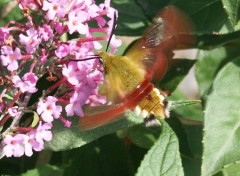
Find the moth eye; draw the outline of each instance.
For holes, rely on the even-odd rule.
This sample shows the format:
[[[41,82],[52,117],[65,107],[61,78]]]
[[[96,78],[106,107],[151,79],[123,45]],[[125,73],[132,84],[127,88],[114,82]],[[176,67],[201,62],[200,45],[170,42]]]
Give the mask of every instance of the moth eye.
[[[100,56],[99,61],[101,65],[104,65],[103,60]]]

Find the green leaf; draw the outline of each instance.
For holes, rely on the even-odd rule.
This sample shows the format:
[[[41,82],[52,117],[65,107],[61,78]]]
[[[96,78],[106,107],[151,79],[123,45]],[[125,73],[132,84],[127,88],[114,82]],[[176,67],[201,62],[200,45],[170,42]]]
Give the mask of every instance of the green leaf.
[[[189,37],[193,37],[197,38],[196,39],[195,47],[202,49],[211,49],[222,46],[238,46],[240,43],[240,30],[230,33],[222,34],[193,34],[193,36],[190,33]]]
[[[222,4],[220,0],[213,1],[211,0],[204,0],[200,1],[196,0],[188,1],[190,0],[183,0],[179,1],[171,0],[162,0],[164,1],[151,0],[147,1],[143,0],[138,0],[134,1],[130,0],[112,0],[113,7],[118,9],[119,13],[119,17],[117,22],[118,26],[116,30],[116,35],[123,35],[128,36],[130,35],[135,36],[140,36],[150,23],[155,15],[163,8],[167,5],[171,4],[176,6],[185,12],[191,19],[194,23],[197,33],[212,33],[213,31],[217,32],[222,31],[226,32],[233,31],[233,28],[229,27],[230,23],[226,14],[223,8],[222,9]]]
[[[177,138],[179,141],[179,152],[184,156],[192,157],[192,152],[191,152],[189,143],[188,139],[187,134],[184,127],[182,123],[179,119],[179,118],[175,113],[171,113],[170,116],[170,118],[166,119],[167,122],[170,127],[174,132],[176,134]]]
[[[212,31],[220,31],[223,27],[225,25],[229,23],[227,16],[222,7],[222,4],[220,0],[214,0],[216,1],[208,0],[177,0],[179,1],[173,0],[165,0],[161,1],[157,0],[137,0],[137,1],[149,19],[152,19],[157,12],[165,6],[168,5],[173,5],[179,8],[187,14],[193,22],[196,29],[197,33],[212,33]],[[227,31],[231,30],[233,30],[228,28]]]
[[[239,21],[240,17],[240,12],[239,14],[240,8],[240,1],[238,0],[221,0],[223,4],[223,8],[224,8],[228,15],[229,19],[234,27],[235,26],[236,26]]]
[[[198,33],[212,33],[213,31],[222,32],[224,26],[228,25],[227,26],[228,27],[223,30],[227,31],[231,31],[234,30],[228,26],[231,26],[227,24],[231,23],[229,21],[227,16],[222,7],[222,5],[221,0],[200,0],[202,1],[196,0],[185,0],[175,1],[173,0],[174,5],[175,5],[181,9],[182,9],[189,15],[193,22],[195,26]]]
[[[132,0],[113,0],[112,2],[112,6],[118,10],[118,15],[119,15],[117,23],[116,34],[118,35],[133,36],[137,36],[141,35],[150,22],[149,21],[144,14],[142,10],[136,2]]]
[[[33,113],[33,120],[31,124],[31,127],[34,127],[38,124],[39,120],[39,116],[34,110]]]
[[[240,168],[239,170],[240,166],[240,163],[236,163],[232,164],[228,166],[222,170],[222,176],[232,176],[237,175],[235,176],[240,175]]]
[[[188,144],[189,144],[192,155],[193,156],[189,156],[181,155],[184,169],[184,175],[187,176],[200,176],[201,174],[201,164],[202,146],[202,134],[203,126],[201,125],[191,124],[187,123],[189,124],[184,125],[184,127],[188,137]],[[178,140],[181,142],[181,139]]]
[[[165,176],[176,175],[180,176],[185,174],[183,174],[183,169],[181,164],[181,160],[179,152],[179,147],[178,141],[176,136],[169,126],[168,126],[166,122],[162,121],[161,120],[162,127],[163,129],[159,139],[158,140],[152,147],[145,156],[144,159],[141,164],[136,175],[139,176],[143,175],[152,176]]]
[[[45,165],[47,166],[44,166],[30,170],[29,170],[25,173],[20,175],[23,176],[39,176],[54,175],[62,176],[63,174],[63,170],[55,166],[49,165]]]
[[[165,6],[171,4],[176,6],[183,10],[191,18],[194,23],[196,27],[196,31],[199,33],[212,33],[212,31],[221,31],[225,25],[228,25],[228,28],[225,27],[225,31],[233,31],[233,28],[229,28],[230,23],[226,14],[223,8],[222,9],[222,4],[220,0],[213,1],[211,0],[201,0],[203,1],[193,0],[192,1],[186,0],[177,1],[173,0],[166,0],[162,1],[152,0],[147,1],[143,0],[138,0],[134,1],[130,0],[112,0],[113,7],[118,9],[119,13],[119,17],[117,22],[118,26],[116,30],[116,35],[127,35],[138,36],[142,34],[149,24],[154,16]]]
[[[5,4],[13,0],[0,0],[0,6]]]
[[[35,167],[36,166],[36,162],[38,155],[35,151],[31,157],[24,156],[20,157],[4,157],[0,159],[0,164],[1,168],[0,171],[0,175],[19,175],[24,172],[24,171],[29,170]]]
[[[203,121],[203,112],[202,108],[198,106],[190,105],[191,106],[186,106],[180,107],[174,110],[175,113],[181,116],[182,120],[183,119],[198,121]]]
[[[64,128],[62,124],[59,123],[54,125],[53,134],[53,140],[49,142],[47,142],[46,147],[49,149],[56,151],[60,151],[79,147],[99,138],[105,135],[116,132],[117,131],[124,128],[127,128],[136,124],[142,123],[143,119],[138,117],[135,113],[131,111],[127,111],[122,118],[117,121],[94,129],[83,131],[81,131],[77,124],[79,119],[75,117],[75,122],[74,122],[72,127],[70,128]]]
[[[128,152],[128,147],[125,145],[124,140],[120,139],[116,134],[110,134],[112,135],[107,135],[84,146],[76,149],[63,152],[63,164],[68,163],[65,167],[64,174],[67,175],[75,175],[80,172],[82,175],[95,176],[120,176],[124,175],[129,176],[135,174],[132,166],[131,159]]]
[[[147,128],[144,124],[140,124],[132,127],[127,130],[127,136],[131,141],[132,142],[138,146],[142,148],[144,148],[149,149],[157,140],[160,134],[160,128],[158,127],[149,127]]]
[[[202,107],[199,101],[199,103],[191,105],[182,106],[178,107],[172,111],[182,118],[189,120],[198,121],[203,121],[204,116]],[[188,98],[178,89],[176,89],[167,99],[172,102],[186,99]]]
[[[175,59],[174,58],[173,63],[164,77],[158,84],[161,89],[171,91],[169,92],[173,92],[176,88],[178,85],[183,79],[187,74],[195,62],[194,60],[182,59]]]
[[[240,156],[240,152],[239,148],[240,144],[240,127],[240,110],[239,106],[240,92],[239,86],[240,88],[240,60],[239,58],[225,65],[219,73],[214,81],[207,99],[207,102],[205,110],[205,115],[204,144],[204,148],[202,170],[202,175],[211,175],[219,171],[224,166],[239,160]]]
[[[218,48],[208,51],[200,51],[198,55],[198,59],[196,63],[196,77],[199,87],[201,97],[210,87],[216,75],[221,68],[229,61],[239,55],[240,55],[240,51],[238,46],[234,47],[226,47]]]
[[[10,21],[16,20],[17,21],[23,20],[22,12],[16,4],[16,6],[3,18],[2,16],[0,22],[0,26],[4,26]],[[4,4],[0,4],[0,5],[4,5],[0,8],[5,8],[6,10],[6,5]],[[0,13],[2,10],[3,9],[0,9]]]
[[[136,0],[136,1],[140,7],[143,11],[143,12],[150,21],[151,21],[154,16],[163,8],[167,5],[168,5],[170,0],[160,0],[162,1],[154,0],[147,0],[149,1],[143,0]]]
[[[199,86],[200,94],[201,95],[202,95],[209,89],[216,74],[219,68],[220,63],[227,57],[225,48],[218,48],[213,50],[207,51],[200,51],[198,55],[198,59],[196,63],[196,78]]]

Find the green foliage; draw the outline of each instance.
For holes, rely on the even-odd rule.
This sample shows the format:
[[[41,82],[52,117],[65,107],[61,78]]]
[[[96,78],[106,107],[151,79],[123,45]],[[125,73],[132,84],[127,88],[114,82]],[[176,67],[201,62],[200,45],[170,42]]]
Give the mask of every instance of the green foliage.
[[[87,130],[81,130],[77,124],[78,124],[78,118],[75,118],[75,122],[74,120],[71,128],[69,129],[63,127],[62,123],[57,123],[54,125],[55,129],[53,132],[54,136],[53,140],[49,143],[48,143],[46,147],[52,150],[56,151],[60,151],[68,149],[70,149],[82,146],[105,135],[116,132],[117,131],[121,129],[129,127],[135,124],[142,123],[143,121],[144,120],[138,118],[133,112],[129,111],[127,111],[123,117],[115,122],[102,126],[98,128]]]
[[[240,94],[240,76],[239,78],[240,70],[240,61],[239,57],[225,65],[223,69],[217,75],[209,92],[210,92],[207,98],[205,118],[204,124],[205,128],[204,135],[204,140],[203,147],[204,145],[203,162],[202,169],[203,175],[211,175],[217,172],[224,166],[234,162],[239,161],[240,155],[238,146],[240,145],[240,127],[239,129],[240,121],[240,111],[238,102]]]
[[[222,3],[225,10],[228,15],[229,18],[231,23],[232,23],[233,26],[236,26],[238,24],[240,16],[239,12],[240,8],[239,5],[235,5],[240,2],[239,0],[222,0]]]
[[[0,5],[3,5],[11,1],[12,0],[0,0]]]
[[[43,166],[35,169],[29,170],[25,173],[21,174],[21,176],[36,176],[51,175],[55,175],[62,176],[63,174],[63,170],[55,166],[47,165],[45,166]]]
[[[177,86],[183,79],[187,74],[195,62],[196,61],[185,59],[176,59],[173,63],[164,77],[158,84],[160,88],[164,90],[168,90],[171,92],[173,92],[176,88]]]
[[[162,133],[159,138],[147,153],[142,161],[140,166],[136,175],[138,176],[153,175],[160,175],[164,176],[177,175],[181,176],[184,175],[180,157],[178,141],[176,136],[172,130],[167,124],[166,122],[162,122],[162,126],[163,130]]]
[[[180,92],[177,86],[187,74],[190,68],[195,64],[195,74],[199,88],[199,97],[202,101],[202,105],[195,105],[179,108],[173,111],[169,120],[161,122],[161,127],[146,128],[138,117],[132,112],[126,112],[121,119],[101,127],[83,132],[77,125],[78,118],[73,118],[73,127],[69,129],[64,128],[61,123],[55,124],[53,140],[46,145],[47,149],[54,151],[50,160],[45,161],[46,166],[34,168],[34,164],[41,158],[42,152],[38,157],[28,158],[26,163],[19,160],[5,158],[0,161],[1,169],[0,174],[9,174],[16,175],[26,172],[22,175],[88,175],[92,176],[107,175],[138,175],[159,176],[163,175],[170,176],[174,175],[199,176],[222,175],[234,176],[240,174],[240,149],[240,112],[239,108],[240,92],[240,37],[239,23],[240,15],[239,11],[240,5],[239,0],[161,0],[112,0],[112,5],[119,10],[118,27],[115,34],[127,36],[139,36],[150,23],[153,16],[166,5],[172,4],[186,12],[192,20],[195,26],[195,33],[188,36],[196,36],[196,42],[193,48],[199,49],[195,62],[184,58],[179,60],[171,67],[163,80],[158,85],[162,88],[175,92],[168,98],[172,100],[187,99]],[[3,18],[2,23],[12,20],[21,20],[18,10],[13,10],[8,17]],[[46,85],[42,83],[39,90],[44,90]],[[38,95],[30,101],[35,101]]]

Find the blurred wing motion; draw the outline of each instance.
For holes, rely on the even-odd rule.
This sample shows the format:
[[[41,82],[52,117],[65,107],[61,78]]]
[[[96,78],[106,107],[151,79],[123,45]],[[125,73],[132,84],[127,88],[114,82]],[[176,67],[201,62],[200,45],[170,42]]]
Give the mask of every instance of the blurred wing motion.
[[[173,56],[173,50],[191,47],[195,40],[187,35],[193,31],[192,26],[187,17],[179,10],[172,6],[170,6],[163,9],[154,19],[152,24],[144,33],[142,38],[127,52],[125,56],[116,56],[103,52],[99,53],[100,57],[102,58],[105,75],[105,87],[107,96],[109,101],[113,102],[113,105],[107,106],[103,106],[100,108],[95,108],[91,111],[86,112],[84,117],[80,121],[80,125],[81,129],[89,129],[106,124],[119,118],[124,111],[128,109],[135,110],[137,114],[143,116],[147,126],[159,122],[155,120],[155,115],[164,118],[168,116],[166,109],[167,104],[164,97],[149,81],[159,80],[163,77],[167,70]]]
[[[155,16],[152,23],[148,29],[144,32],[143,36],[126,54],[127,57],[137,64],[144,64],[147,74],[145,78],[154,81],[159,80],[163,77],[167,70],[173,56],[173,50],[180,49],[188,48],[194,45],[195,39],[190,34],[194,31],[193,26],[189,18],[181,11],[173,6],[166,7]]]
[[[132,109],[136,107],[138,105],[139,101],[143,99],[146,95],[147,94],[151,92],[154,87],[152,83],[150,85],[148,81],[144,81],[139,85],[137,86],[135,90],[130,93],[121,103],[117,104],[109,105],[105,105],[97,107],[91,107],[85,111],[85,116],[81,118],[80,122],[79,124],[81,129],[85,130],[87,129],[91,129],[100,126],[119,119],[123,113],[125,111],[128,109]]]

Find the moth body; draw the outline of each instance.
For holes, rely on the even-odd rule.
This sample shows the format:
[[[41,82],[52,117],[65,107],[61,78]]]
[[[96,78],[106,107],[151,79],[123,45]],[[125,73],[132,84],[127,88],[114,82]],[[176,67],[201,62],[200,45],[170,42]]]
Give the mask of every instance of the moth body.
[[[159,121],[154,118],[159,117],[163,119],[168,116],[165,112],[166,108],[164,102],[166,99],[160,92],[157,88],[152,87],[151,89],[147,91],[143,88],[137,93],[135,93],[134,89],[144,81],[148,82],[147,84],[152,84],[145,80],[146,71],[140,62],[137,66],[126,56],[114,56],[109,54],[105,52],[101,52],[100,55],[105,72],[105,78],[107,82],[111,86],[106,92],[114,100],[113,96],[119,95],[122,97],[126,97],[125,99],[127,108],[134,110],[136,114],[144,118],[144,121],[147,126],[160,125]],[[144,96],[140,98],[138,96],[144,93]]]
[[[178,9],[172,6],[168,6],[161,10],[159,14],[157,14],[149,28],[144,32],[142,37],[128,50],[124,56],[115,56],[105,52],[100,52],[99,56],[103,66],[104,72],[104,86],[105,91],[103,91],[111,105],[104,105],[101,107],[92,107],[91,111],[85,112],[85,115],[80,120],[79,124],[81,129],[91,129],[114,121],[122,117],[122,115],[125,111],[130,109],[143,118],[146,126],[152,126],[161,124],[155,117],[163,119],[169,117],[168,102],[158,89],[150,82],[160,81],[171,66],[174,53],[173,50],[189,48],[195,43],[195,39],[193,35],[189,35],[193,30],[191,23],[185,14]]]

